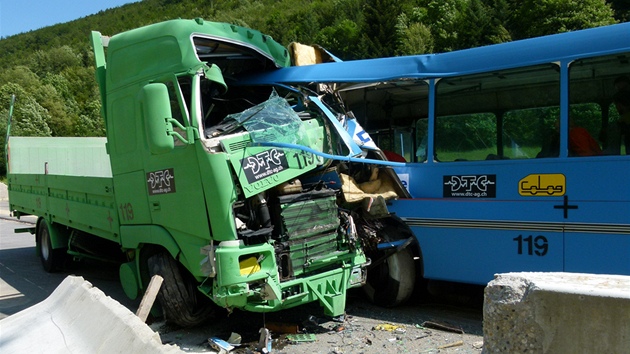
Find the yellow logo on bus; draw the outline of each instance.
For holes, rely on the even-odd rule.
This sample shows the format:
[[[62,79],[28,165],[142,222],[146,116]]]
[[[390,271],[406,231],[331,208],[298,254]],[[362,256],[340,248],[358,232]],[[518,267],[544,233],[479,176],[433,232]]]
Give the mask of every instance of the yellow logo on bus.
[[[566,186],[566,177],[562,174],[530,174],[519,181],[519,194],[522,196],[561,196],[565,194]]]

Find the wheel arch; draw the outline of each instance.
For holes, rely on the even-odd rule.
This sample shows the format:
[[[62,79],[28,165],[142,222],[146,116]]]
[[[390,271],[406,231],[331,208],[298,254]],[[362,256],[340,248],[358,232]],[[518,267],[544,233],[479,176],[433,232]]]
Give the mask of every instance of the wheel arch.
[[[36,222],[36,240],[38,240],[37,235],[40,227],[48,227],[49,234],[51,242],[52,249],[62,249],[68,247],[69,233],[61,228],[67,228],[66,226],[56,223],[50,221],[45,218],[40,216]],[[36,249],[39,253],[40,249],[39,240],[36,244]]]
[[[411,251],[413,255],[416,259],[416,277],[424,277],[424,270],[422,248],[420,242],[418,238],[410,227],[405,223],[403,219],[394,214],[392,214],[387,218],[388,222],[391,226],[398,227],[404,229],[406,233],[413,237],[413,241],[406,247]],[[403,235],[399,239],[405,238]]]
[[[144,290],[148,285],[150,278],[147,262],[148,258],[160,252],[167,252],[175,259],[181,261],[186,259],[181,253],[180,248],[170,233],[165,229],[156,225],[128,225],[120,227],[120,244],[123,249],[134,251],[134,258],[130,262],[122,264],[120,271],[121,282],[124,288],[130,287],[124,290],[130,298],[133,298],[132,294],[136,294],[138,290]]]

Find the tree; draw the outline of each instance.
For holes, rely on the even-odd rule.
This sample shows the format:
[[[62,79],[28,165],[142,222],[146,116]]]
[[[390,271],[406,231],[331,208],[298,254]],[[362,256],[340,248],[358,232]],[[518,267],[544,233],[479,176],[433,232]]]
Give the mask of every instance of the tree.
[[[37,103],[33,97],[28,94],[22,87],[14,83],[9,83],[0,87],[0,130],[2,133],[0,135],[0,174],[5,175],[6,171],[5,146],[8,118],[11,96],[15,94],[16,98],[14,107],[11,128],[11,136],[50,136],[51,132],[46,123],[47,115],[46,110]]]
[[[615,19],[621,22],[625,22],[630,20],[630,1],[626,0],[611,0],[608,1],[611,5],[615,13]]]
[[[399,29],[399,37],[401,38],[399,46],[397,50],[397,54],[404,55],[409,55],[431,53],[433,53],[434,43],[430,28],[423,24],[424,23],[415,22]]]
[[[95,99],[85,105],[83,112],[79,115],[75,130],[75,134],[78,136],[105,136],[106,133],[104,121],[101,116],[100,113],[101,104],[99,99]]]
[[[396,28],[401,9],[399,2],[395,0],[367,0],[363,9],[364,20],[363,37],[369,50],[368,57],[388,57],[396,55],[397,41],[397,35]]]
[[[430,27],[424,24],[427,20],[427,9],[423,7],[415,7],[411,9],[409,16],[403,12],[398,18],[398,22],[396,27],[399,40],[399,44],[397,50],[397,54],[402,55],[409,55],[429,53],[433,53],[434,43]]]
[[[461,22],[461,12],[465,5],[467,0],[430,0],[427,5],[427,19],[430,24],[431,31],[434,40],[436,52],[440,52],[451,51],[459,47],[457,44],[459,40],[461,27],[457,25]]]
[[[500,22],[495,17],[495,13],[492,8],[483,3],[482,0],[470,0],[462,7],[460,15],[456,22],[456,25],[458,29],[459,37],[458,41],[453,45],[455,49],[462,49],[504,42],[510,40],[510,35]]]
[[[616,22],[612,8],[603,0],[527,0],[520,2],[513,0],[514,11],[510,23],[510,29],[515,39],[520,39],[589,28],[612,24]]]
[[[12,95],[16,96],[12,122],[11,135],[20,136],[51,136],[51,131],[47,124],[48,114],[45,108],[38,104],[34,97],[27,93],[23,88],[18,85],[13,83],[9,83],[0,87],[0,107],[8,110],[10,100]]]
[[[361,36],[362,36],[359,25],[352,21],[347,19],[344,19],[332,26],[328,26],[322,29],[317,35],[314,40],[315,43],[320,45],[328,50],[335,55],[339,57],[343,60],[348,60],[359,59],[366,56],[367,52],[361,46]]]

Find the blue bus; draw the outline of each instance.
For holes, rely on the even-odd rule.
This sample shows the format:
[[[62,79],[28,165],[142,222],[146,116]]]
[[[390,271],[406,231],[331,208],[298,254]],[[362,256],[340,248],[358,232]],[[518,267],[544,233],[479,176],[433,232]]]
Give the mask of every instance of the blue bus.
[[[329,63],[281,69],[247,79],[246,84],[268,84],[323,83],[343,97],[345,104],[380,148],[396,153],[407,162],[394,168],[412,197],[391,201],[387,208],[405,222],[417,240],[410,246],[420,275],[426,279],[485,284],[497,273],[517,271],[556,271],[613,274],[630,274],[630,149],[626,144],[624,123],[630,123],[630,114],[619,101],[630,99],[630,22],[608,26],[446,53]]]

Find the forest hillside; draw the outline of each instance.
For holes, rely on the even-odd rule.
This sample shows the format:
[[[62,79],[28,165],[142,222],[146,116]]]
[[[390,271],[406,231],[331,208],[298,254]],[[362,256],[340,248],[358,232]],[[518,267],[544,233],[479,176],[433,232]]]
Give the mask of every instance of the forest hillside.
[[[95,30],[105,35],[112,35],[130,29],[174,18],[203,18],[207,20],[231,23],[259,30],[285,45],[295,41],[307,44],[319,44],[344,60],[443,52],[623,22],[630,19],[630,2],[623,0],[351,0],[143,0],[72,21],[0,39],[0,176],[6,173],[4,146],[9,105],[11,94],[17,97],[13,118],[12,135],[31,136],[104,136],[104,127],[100,114],[100,102],[94,75],[93,56],[89,42],[90,31]]]

